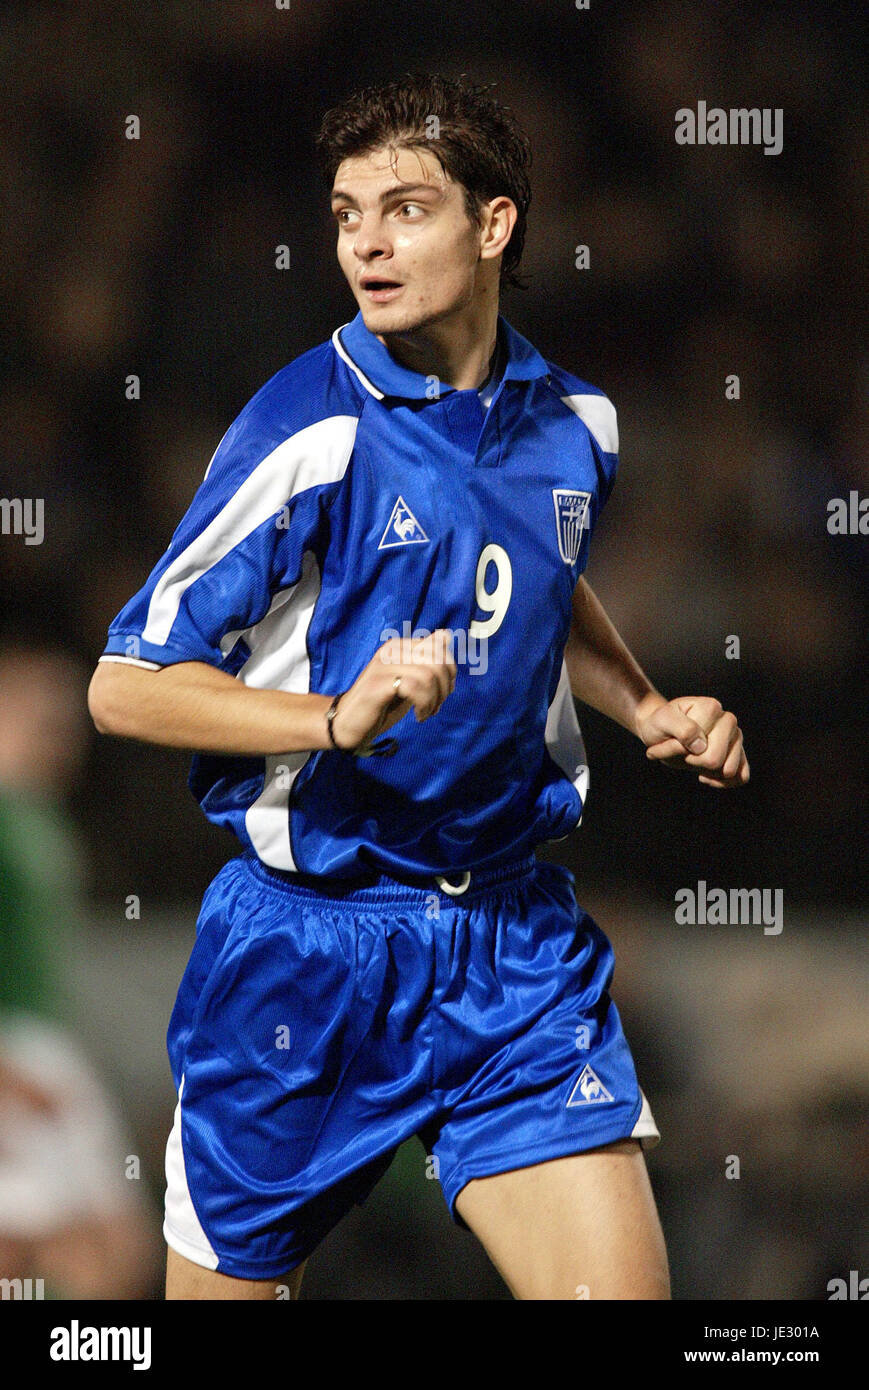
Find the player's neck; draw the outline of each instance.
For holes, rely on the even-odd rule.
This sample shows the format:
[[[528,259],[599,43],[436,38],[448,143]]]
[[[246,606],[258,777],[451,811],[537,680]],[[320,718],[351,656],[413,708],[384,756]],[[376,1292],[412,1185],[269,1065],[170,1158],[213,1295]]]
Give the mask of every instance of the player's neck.
[[[472,305],[448,317],[412,330],[391,334],[377,334],[379,339],[399,364],[422,375],[435,377],[441,382],[458,390],[477,389],[488,379],[497,344],[498,300],[480,305]]]

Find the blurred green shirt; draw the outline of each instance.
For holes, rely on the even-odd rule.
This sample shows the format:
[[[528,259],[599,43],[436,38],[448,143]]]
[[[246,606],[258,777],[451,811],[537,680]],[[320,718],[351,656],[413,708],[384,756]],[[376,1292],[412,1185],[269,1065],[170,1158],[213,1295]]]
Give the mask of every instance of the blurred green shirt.
[[[50,799],[0,788],[0,1012],[24,1011],[54,1018],[63,1011],[63,965],[81,895],[81,862],[74,831],[65,813]]]

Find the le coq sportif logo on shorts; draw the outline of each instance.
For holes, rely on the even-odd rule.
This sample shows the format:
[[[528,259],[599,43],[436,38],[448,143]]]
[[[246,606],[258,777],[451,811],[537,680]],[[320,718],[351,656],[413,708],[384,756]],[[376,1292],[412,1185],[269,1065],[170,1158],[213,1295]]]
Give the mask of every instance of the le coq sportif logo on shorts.
[[[566,1103],[566,1108],[571,1108],[599,1103],[612,1103],[615,1099],[598,1077],[590,1065],[587,1063],[573,1087]]]

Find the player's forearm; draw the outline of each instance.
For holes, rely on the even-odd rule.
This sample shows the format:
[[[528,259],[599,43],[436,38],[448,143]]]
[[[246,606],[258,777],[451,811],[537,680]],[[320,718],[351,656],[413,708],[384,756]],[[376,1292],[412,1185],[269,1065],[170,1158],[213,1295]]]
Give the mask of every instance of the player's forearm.
[[[123,663],[104,662],[97,667],[89,691],[89,708],[99,732],[171,747],[238,756],[255,756],[330,748],[325,716],[331,696],[249,688],[227,673],[199,662],[181,663],[154,672]]]
[[[637,733],[637,716],[658,704],[666,703],[666,698],[657,691],[626,646],[594,593],[584,580],[580,581],[574,596],[571,628],[565,650],[565,657],[572,693],[578,699],[598,710],[633,733]]]

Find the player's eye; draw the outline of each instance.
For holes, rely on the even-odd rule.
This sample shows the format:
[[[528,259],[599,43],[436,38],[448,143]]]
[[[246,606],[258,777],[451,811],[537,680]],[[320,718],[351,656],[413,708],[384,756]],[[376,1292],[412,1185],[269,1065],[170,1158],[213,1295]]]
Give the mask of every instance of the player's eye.
[[[413,209],[415,212],[419,212],[423,210],[421,205],[410,203],[405,203],[400,206],[400,211],[403,213],[407,208]]]

